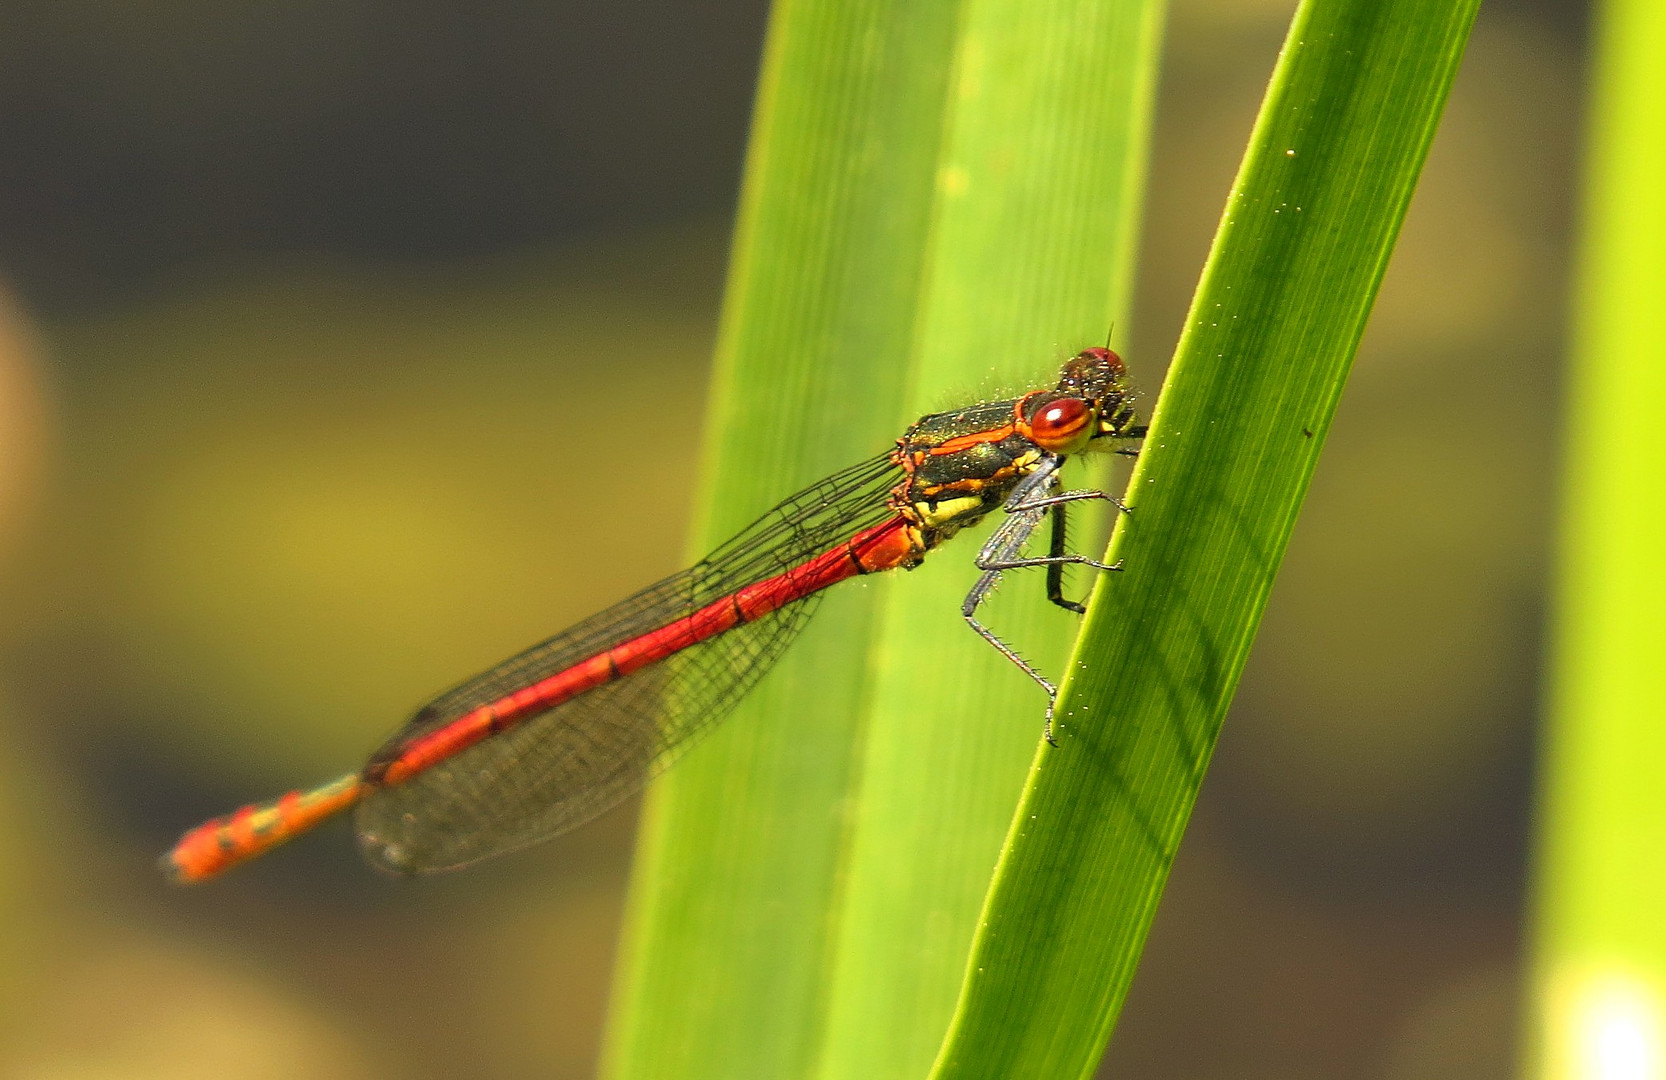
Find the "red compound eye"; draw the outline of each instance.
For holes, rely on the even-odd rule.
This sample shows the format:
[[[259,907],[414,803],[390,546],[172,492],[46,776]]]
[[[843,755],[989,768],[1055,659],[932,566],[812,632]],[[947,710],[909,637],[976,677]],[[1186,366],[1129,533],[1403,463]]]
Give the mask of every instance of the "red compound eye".
[[[1031,439],[1044,449],[1052,453],[1068,454],[1081,449],[1091,436],[1093,415],[1090,405],[1080,398],[1066,397],[1045,403],[1029,421]]]

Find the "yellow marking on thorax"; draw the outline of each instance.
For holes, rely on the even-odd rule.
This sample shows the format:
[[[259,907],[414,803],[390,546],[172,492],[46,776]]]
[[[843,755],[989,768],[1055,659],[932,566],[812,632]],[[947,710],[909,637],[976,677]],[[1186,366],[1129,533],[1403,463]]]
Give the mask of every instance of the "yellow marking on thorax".
[[[982,497],[971,496],[940,501],[933,503],[928,501],[914,502],[913,509],[920,524],[928,528],[937,528],[982,505]]]

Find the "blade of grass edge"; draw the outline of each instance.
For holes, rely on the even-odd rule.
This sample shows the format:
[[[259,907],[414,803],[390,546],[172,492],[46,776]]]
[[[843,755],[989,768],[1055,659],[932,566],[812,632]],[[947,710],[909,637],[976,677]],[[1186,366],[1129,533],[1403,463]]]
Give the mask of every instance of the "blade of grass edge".
[[[699,555],[794,489],[888,447],[900,418],[958,0],[927,0],[909,5],[835,0],[780,0],[772,14],[719,339],[706,445],[701,520],[692,547]],[[819,1036],[848,792],[856,777],[859,708],[874,593],[849,588],[835,591],[797,645],[724,726],[653,786],[646,803],[601,1074],[615,1080],[806,1075]]]
[[[1574,320],[1558,565],[1533,908],[1534,957],[1523,1074],[1551,1079],[1659,1072],[1666,1024],[1666,813],[1661,774],[1666,754],[1666,681],[1661,672],[1662,643],[1666,641],[1666,507],[1660,498],[1660,476],[1666,473],[1666,429],[1659,418],[1666,398],[1666,304],[1666,95],[1666,8],[1654,0],[1607,0],[1598,7],[1582,248]]]
[[[1019,391],[1052,384],[1058,361],[1125,324],[1162,11],[1160,0],[970,0],[963,8],[916,339],[911,415],[985,397],[996,387]],[[979,536],[958,539],[916,571],[884,581],[873,658],[862,784],[857,798],[821,1079],[918,1078],[928,1070],[952,1014],[984,893],[1041,729],[1044,694],[966,628],[960,604],[978,574],[971,561]],[[1077,620],[1045,601],[1040,577],[1017,577],[990,608],[995,626],[1049,671],[1059,670]]]
[[[985,906],[956,1014],[932,1077],[1091,1076],[1115,1022],[1176,850],[1472,24],[1477,0],[1304,0],[1291,26],[1209,257],[1129,490],[1134,512],[1119,521],[1110,549],[1128,568],[1098,584],[1060,701],[1061,749],[1040,748]]]

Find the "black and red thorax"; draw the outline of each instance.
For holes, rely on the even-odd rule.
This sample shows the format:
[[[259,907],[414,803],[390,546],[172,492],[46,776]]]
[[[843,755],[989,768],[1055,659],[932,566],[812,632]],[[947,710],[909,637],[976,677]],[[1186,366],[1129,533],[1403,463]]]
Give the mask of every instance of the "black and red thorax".
[[[917,564],[928,551],[1001,506],[1021,480],[1047,460],[1108,446],[1109,440],[1143,435],[1129,400],[1126,373],[1119,358],[1108,349],[1091,348],[1069,360],[1055,389],[1036,391],[1022,397],[921,417],[899,440],[891,459],[906,473],[906,479],[891,491],[890,504],[908,524],[916,555],[907,565]]]

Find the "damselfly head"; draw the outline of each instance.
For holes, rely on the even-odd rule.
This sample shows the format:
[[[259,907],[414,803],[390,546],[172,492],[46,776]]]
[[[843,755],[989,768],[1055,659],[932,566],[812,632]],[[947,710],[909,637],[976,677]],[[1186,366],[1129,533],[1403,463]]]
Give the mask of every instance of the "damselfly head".
[[[1132,405],[1133,391],[1126,369],[1120,357],[1109,348],[1091,347],[1081,351],[1064,365],[1057,389],[1060,394],[1083,399],[1092,406],[1097,422],[1092,438],[1135,438],[1143,436],[1145,429]]]
[[[1132,392],[1122,360],[1108,348],[1094,347],[1083,350],[1065,364],[1056,390],[1032,392],[1017,403],[1017,417],[1022,434],[1050,454],[1067,455],[1091,449],[1095,439],[1140,437],[1144,431],[1131,404]]]

